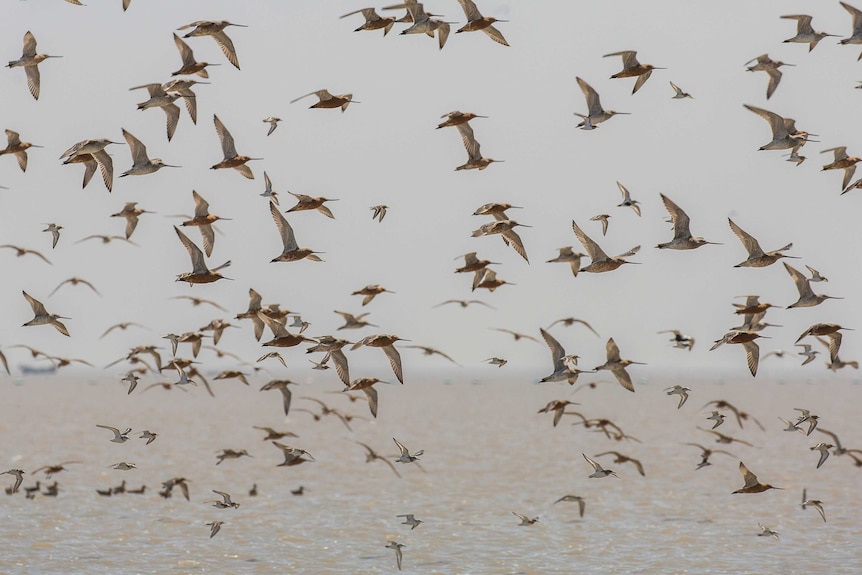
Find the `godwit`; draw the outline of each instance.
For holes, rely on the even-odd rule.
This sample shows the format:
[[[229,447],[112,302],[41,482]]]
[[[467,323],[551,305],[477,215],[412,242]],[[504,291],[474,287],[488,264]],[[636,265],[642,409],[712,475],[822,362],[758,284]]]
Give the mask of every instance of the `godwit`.
[[[377,417],[378,407],[378,394],[373,385],[377,383],[387,383],[377,378],[369,377],[354,379],[348,386],[343,389],[344,392],[358,391],[362,391],[366,397],[370,412],[375,419]]]
[[[351,295],[363,295],[362,306],[364,306],[371,302],[376,296],[382,293],[396,293],[386,289],[382,286],[376,284],[372,284],[366,286],[359,290],[352,292]],[[345,315],[345,320],[349,321]]]
[[[794,282],[799,293],[799,297],[797,301],[787,307],[788,309],[798,307],[810,307],[818,305],[827,299],[844,299],[842,298],[819,294],[815,294],[811,288],[810,283],[810,279],[800,272],[786,263],[784,265]]]
[[[472,129],[468,123],[462,123],[455,126],[459,132],[468,155],[468,161],[464,164],[455,168],[456,171],[474,169],[483,170],[492,163],[497,162],[501,162],[504,160],[495,160],[491,158],[486,158],[481,155],[480,149],[480,145],[474,136]]]
[[[622,58],[623,70],[611,76],[611,79],[633,77],[637,77],[632,92],[633,95],[643,86],[650,76],[653,70],[662,68],[647,64],[641,64],[637,59],[637,51],[620,51],[604,55],[603,57],[608,57],[619,56]]]
[[[742,104],[745,108],[759,116],[769,123],[772,133],[772,141],[760,147],[759,150],[775,150],[792,149],[796,150],[807,142],[810,134],[808,132],[796,130],[794,119],[786,119],[770,111],[745,104]]]
[[[403,347],[409,348],[418,349],[422,350],[425,355],[438,355],[444,358],[457,365],[461,365],[445,353],[432,347],[416,345],[408,345]]]
[[[181,226],[196,226],[200,230],[203,242],[204,250],[208,258],[211,254],[214,246],[215,235],[212,225],[214,222],[225,219],[209,213],[209,204],[197,192],[193,190],[193,197],[195,204],[194,216],[192,219],[182,222]]]
[[[248,27],[244,25],[236,24],[226,21],[197,21],[179,28],[176,30],[184,30],[190,28],[194,28],[182,37],[186,38],[198,36],[212,36],[230,63],[238,69],[240,68],[234,46],[231,40],[224,32],[224,28],[229,26]]]
[[[80,284],[88,287],[95,293],[100,296],[102,295],[93,285],[93,284],[88,281],[78,277],[71,277],[59,283],[55,288],[49,295],[50,298],[55,293],[64,285],[69,284],[73,286],[76,286]]]
[[[509,46],[503,35],[492,25],[496,22],[507,22],[507,20],[500,20],[493,17],[484,17],[479,11],[475,4],[472,0],[458,0],[464,12],[468,22],[461,28],[456,31],[456,33],[475,31],[482,31],[488,35],[493,41],[505,46]]]
[[[834,323],[818,323],[811,326],[798,337],[795,343],[799,343],[800,340],[808,336],[827,336],[829,340],[829,345],[830,357],[833,362],[836,360],[842,341],[842,335],[838,330],[848,330],[851,328],[846,328]]]
[[[169,94],[162,88],[162,84],[156,83],[152,83],[130,88],[130,90],[143,89],[147,89],[150,97],[147,101],[139,103],[137,106],[138,111],[157,107],[162,109],[166,115],[166,129],[168,141],[172,139],[179,121],[180,111],[179,107],[174,102],[181,97],[178,93]]]
[[[510,246],[523,258],[529,263],[529,260],[520,237],[513,228],[518,226],[527,227],[531,227],[524,224],[521,224],[514,220],[504,219],[499,221],[499,219],[483,225],[472,232],[471,236],[476,237],[496,234],[500,234],[506,244]]]
[[[590,324],[583,320],[577,318],[571,317],[562,318],[555,321],[550,324],[547,329],[549,329],[555,325],[562,323],[564,327],[569,327],[575,324],[575,323],[583,325],[598,337],[600,337],[598,333],[594,330]]]
[[[840,3],[850,14],[852,18],[852,33],[850,37],[843,39],[839,42],[841,45],[852,44],[862,44],[862,11],[842,1]],[[862,53],[858,56],[856,61],[862,59]]]
[[[130,175],[144,175],[153,173],[164,167],[181,167],[164,163],[160,158],[150,159],[147,154],[146,146],[139,140],[123,128],[122,133],[130,148],[133,164],[131,168],[119,176],[124,177]]]
[[[586,503],[584,498],[580,496],[574,495],[564,495],[564,496],[555,501],[554,504],[561,502],[577,502],[579,506],[579,516],[583,517],[585,510]]]
[[[144,214],[150,214],[155,213],[137,207],[137,202],[126,202],[122,210],[119,212],[111,214],[111,217],[122,217],[126,219],[125,235],[126,239],[130,239],[137,226],[140,216]]]
[[[245,165],[248,161],[255,160],[259,160],[262,158],[253,158],[246,156],[237,154],[233,137],[216,115],[213,115],[215,128],[220,140],[224,158],[222,161],[212,166],[210,169],[233,168],[249,179],[254,179],[254,175],[249,167]]]
[[[271,214],[281,238],[283,246],[283,250],[281,254],[270,261],[273,262],[290,262],[305,259],[319,262],[323,260],[315,254],[322,252],[316,252],[308,248],[298,246],[293,229],[273,202],[270,202],[270,210]]]
[[[340,107],[342,112],[345,112],[350,103],[361,103],[352,99],[353,94],[332,95],[327,89],[323,89],[314,91],[294,99],[290,101],[291,104],[309,96],[314,95],[318,97],[318,102],[309,107],[324,109]]]
[[[574,233],[581,243],[591,259],[590,264],[579,271],[598,273],[613,271],[624,264],[637,262],[629,262],[623,259],[638,252],[641,246],[637,246],[625,253],[615,257],[610,257],[590,238],[579,228],[573,219],[572,224]]]
[[[365,8],[346,13],[338,18],[342,19],[360,12],[365,19],[365,23],[353,31],[355,32],[369,30],[373,30],[384,29],[384,36],[388,34],[396,19],[393,17],[382,17],[376,13],[375,9],[373,8]]]
[[[540,332],[545,342],[551,350],[553,369],[552,373],[542,378],[539,383],[549,382],[566,381],[573,386],[577,381],[579,375],[585,371],[570,367],[567,362],[567,358],[576,356],[567,356],[563,347],[554,337],[545,330],[540,327]],[[554,427],[557,423],[561,415],[555,416]]]
[[[200,82],[190,79],[175,79],[162,84],[161,87],[166,93],[168,97],[172,97],[176,95],[182,98],[188,113],[193,123],[196,124],[197,118],[197,97],[191,88],[197,84],[208,84],[208,82]]]
[[[71,318],[48,313],[44,305],[40,302],[31,296],[26,291],[22,291],[23,295],[30,305],[34,314],[34,318],[22,325],[25,326],[51,325],[62,334],[68,337],[69,335],[67,329],[60,319],[69,319]]]
[[[791,249],[793,244],[791,243],[779,249],[768,252],[763,252],[757,240],[752,236],[743,230],[728,217],[729,226],[741,242],[748,253],[749,258],[733,267],[765,267],[770,265],[782,258],[795,258],[795,256],[787,256],[780,252]]]
[[[0,248],[8,248],[12,249],[16,251],[16,257],[22,257],[29,254],[35,255],[50,265],[51,263],[44,255],[37,251],[10,244],[0,245]]]
[[[288,416],[292,397],[292,394],[288,386],[295,383],[289,380],[272,380],[260,388],[260,391],[278,390],[282,393],[283,399],[283,409],[285,416]]]
[[[746,354],[747,364],[752,376],[756,376],[759,363],[759,347],[754,340],[763,336],[750,331],[734,330],[727,333],[720,339],[715,341],[714,345],[710,348],[710,352],[725,343],[730,344],[742,344]]]
[[[7,145],[4,149],[0,149],[0,156],[7,154],[14,154],[21,170],[25,173],[28,163],[28,157],[27,150],[32,147],[41,148],[42,146],[36,145],[29,142],[21,142],[19,133],[6,128],[5,132],[7,137]]]
[[[840,146],[821,151],[821,153],[834,152],[834,161],[823,166],[821,171],[836,169],[844,169],[844,176],[842,184],[842,194],[849,190],[849,184],[856,170],[856,165],[862,158],[846,155],[846,146]]]
[[[439,49],[442,50],[448,38],[451,29],[450,25],[451,23],[432,18],[433,14],[425,13],[423,3],[410,1],[398,5],[383,7],[387,9],[407,8],[410,20],[414,23],[409,27],[401,32],[400,35],[417,34],[425,34],[433,38],[435,30],[437,34]]]
[[[357,349],[363,346],[377,347],[382,349],[389,361],[392,369],[399,382],[403,384],[403,372],[400,355],[398,351],[393,344],[397,341],[409,341],[392,334],[374,334],[366,337],[351,346],[351,350]]]
[[[732,494],[743,493],[759,493],[771,489],[782,489],[784,488],[775,487],[769,484],[760,483],[755,475],[740,461],[739,466],[739,470],[744,479],[744,486],[741,488],[733,492]]]
[[[783,41],[785,43],[807,43],[809,46],[809,52],[813,50],[819,42],[823,38],[837,35],[814,31],[811,24],[812,16],[811,15],[784,15],[779,18],[786,19],[796,20],[797,24],[797,32],[795,36]]]
[[[84,182],[82,187],[86,187],[95,172],[97,165],[101,173],[105,185],[109,192],[112,191],[113,179],[113,165],[112,160],[105,150],[107,145],[120,143],[104,139],[89,139],[77,143],[64,152],[60,159],[66,158],[63,164],[78,163],[85,163],[85,169]]]
[[[631,463],[635,466],[639,473],[641,475],[645,477],[645,473],[644,468],[642,464],[639,460],[635,459],[615,451],[608,451],[602,453],[596,454],[595,457],[598,457],[606,455],[615,455],[614,463],[617,464]]]
[[[218,465],[227,459],[238,459],[243,456],[252,457],[245,449],[238,450],[230,449],[223,449],[217,453],[216,457],[218,460],[216,465]]]
[[[482,288],[487,289],[491,292],[495,291],[499,287],[503,285],[517,285],[497,278],[496,273],[492,270],[486,268],[475,271],[473,286],[473,290]]]
[[[646,365],[643,363],[620,358],[620,351],[613,338],[610,338],[606,345],[606,362],[603,364],[594,368],[596,371],[603,370],[610,370],[622,387],[633,393],[635,390],[631,378],[625,368],[630,364]]]
[[[707,241],[701,237],[692,237],[690,230],[690,218],[683,210],[663,194],[659,194],[662,200],[673,221],[674,238],[669,242],[658,244],[656,247],[660,249],[667,249],[688,250],[695,249],[707,244],[715,244],[717,243]]]
[[[272,134],[276,129],[278,127],[278,123],[282,121],[282,118],[271,116],[261,120],[265,123],[269,123],[269,127],[268,131],[266,135],[268,136]]]
[[[20,67],[24,67],[27,80],[28,88],[34,99],[38,100],[40,93],[40,73],[37,65],[49,58],[58,58],[63,57],[44,54],[36,54],[37,41],[29,30],[24,34],[22,55],[20,59],[8,62],[7,68]]]
[[[487,116],[482,116],[469,112],[464,113],[456,110],[448,113],[441,116],[441,118],[447,118],[446,120],[438,125],[436,129],[453,126],[457,126],[470,121],[475,118],[487,118]]]
[[[745,63],[747,64],[756,61],[755,65],[745,68],[749,71],[764,71],[768,74],[769,79],[766,96],[767,100],[772,96],[778,85],[781,79],[782,74],[778,68],[784,65],[793,66],[780,61],[772,61],[767,54],[763,54]]]
[[[568,405],[579,405],[581,404],[565,400],[552,400],[537,412],[537,414],[554,412],[553,426],[556,427],[564,414],[566,414],[565,409]]]
[[[174,225],[174,229],[181,242],[189,253],[193,269],[191,272],[182,273],[177,276],[176,281],[184,281],[191,284],[200,283],[209,283],[217,281],[220,279],[227,279],[218,272],[222,269],[231,265],[230,260],[211,270],[207,268],[204,258],[203,252],[184,234]]]
[[[680,87],[676,85],[671,81],[670,83],[671,87],[675,90],[675,94],[671,99],[683,99],[687,98],[694,99],[689,93],[683,91]]]
[[[608,120],[615,115],[627,115],[628,113],[609,110],[603,110],[598,93],[580,77],[575,78],[585,98],[588,109],[587,115],[575,113],[575,115],[580,117],[584,120],[577,126],[586,130],[595,128],[598,124]]]
[[[334,313],[341,315],[345,321],[344,325],[340,326],[337,330],[348,329],[358,329],[366,326],[379,327],[362,319],[370,313],[365,313],[357,315],[352,314],[335,310]]]
[[[328,217],[334,220],[334,216],[328,207],[324,205],[325,202],[330,201],[337,201],[339,200],[323,197],[314,197],[307,195],[287,191],[297,199],[297,203],[285,213],[308,210],[316,210]]]
[[[262,344],[263,346],[286,347],[292,347],[304,342],[312,342],[316,341],[301,334],[295,334],[288,331],[284,323],[276,319],[270,317],[261,312],[256,313],[260,319],[271,331],[274,338]]]
[[[552,259],[546,261],[546,263],[569,263],[572,274],[576,277],[580,269],[581,258],[586,256],[586,254],[578,253],[573,252],[572,246],[568,246],[559,248],[559,255]]]
[[[180,54],[182,61],[182,67],[171,74],[172,76],[183,75],[191,75],[195,74],[204,78],[209,78],[206,67],[220,65],[206,62],[198,62],[195,58],[192,50],[179,36],[174,33],[173,35],[175,44]]]

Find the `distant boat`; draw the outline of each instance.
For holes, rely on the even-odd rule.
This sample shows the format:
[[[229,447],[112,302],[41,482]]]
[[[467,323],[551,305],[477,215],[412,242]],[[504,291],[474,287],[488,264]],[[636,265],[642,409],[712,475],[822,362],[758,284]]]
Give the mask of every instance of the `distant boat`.
[[[38,367],[26,365],[19,365],[20,373],[25,376],[32,375],[38,375],[55,374],[58,368],[54,365],[42,367]]]

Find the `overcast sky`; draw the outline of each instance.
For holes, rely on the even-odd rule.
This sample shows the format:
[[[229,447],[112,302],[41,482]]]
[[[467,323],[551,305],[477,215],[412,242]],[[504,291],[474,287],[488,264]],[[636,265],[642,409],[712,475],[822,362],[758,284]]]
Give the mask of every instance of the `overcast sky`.
[[[361,313],[380,327],[338,334],[352,338],[384,331],[443,350],[482,377],[500,373],[482,361],[495,355],[511,361],[504,369],[539,378],[551,371],[547,347],[490,330],[504,327],[533,335],[556,319],[573,316],[589,321],[602,338],[576,326],[551,330],[570,353],[578,353],[587,368],[604,362],[604,342],[612,335],[627,358],[651,364],[631,370],[636,381],[668,368],[710,371],[727,368],[731,377],[748,378],[743,351],[731,345],[709,353],[710,342],[741,321],[732,313],[734,296],[753,294],[784,307],[798,296],[781,263],[762,269],[733,269],[747,254],[726,223],[729,216],[770,251],[793,241],[791,266],[818,268],[831,282],[815,284],[815,291],[848,298],[812,308],[772,311],[766,320],[784,326],[768,331],[761,350],[791,349],[797,336],[812,323],[828,321],[862,329],[862,311],[854,299],[862,283],[858,260],[861,190],[840,196],[841,172],[819,172],[832,158],[822,150],[845,144],[850,155],[862,154],[858,125],[861,46],[840,46],[828,37],[810,53],[804,44],[782,44],[795,34],[795,21],[779,19],[783,14],[812,13],[815,29],[849,37],[852,19],[837,2],[480,2],[483,14],[510,21],[496,25],[512,46],[500,46],[481,33],[454,34],[466,19],[455,0],[428,1],[425,9],[457,23],[443,51],[427,36],[376,32],[353,32],[363,17],[337,18],[366,4],[344,1],[261,2],[134,0],[125,14],[119,1],[93,0],[84,8],[56,0],[8,0],[0,26],[0,48],[8,61],[20,58],[23,33],[33,31],[40,53],[64,56],[41,63],[41,98],[30,97],[22,68],[3,69],[0,91],[2,127],[20,132],[23,139],[46,147],[31,150],[28,171],[22,174],[11,156],[0,160],[0,241],[42,251],[54,265],[1,249],[0,344],[13,365],[29,362],[25,351],[7,348],[21,342],[60,356],[81,357],[101,366],[141,344],[166,344],[161,335],[189,331],[245,310],[249,287],[310,321],[309,336],[333,333],[342,321],[332,310]],[[202,19],[229,20],[249,27],[228,27],[242,70],[231,67],[211,37],[187,39],[198,59],[219,64],[210,68],[210,85],[197,86],[198,124],[193,126],[185,110],[170,144],[161,110],[136,111],[147,94],[129,87],[168,80],[181,61],[170,35],[177,27]],[[151,156],[182,167],[144,176],[116,178],[132,165],[127,145],[109,146],[116,172],[113,192],[108,194],[98,176],[82,191],[82,166],[64,166],[57,158],[68,146],[91,137],[122,141],[121,127],[143,140]],[[232,259],[227,281],[193,287],[173,280],[191,265],[171,226],[193,211],[192,189],[209,201],[211,212],[232,220],[221,222],[210,266]],[[324,262],[269,263],[283,250],[262,191],[266,169],[286,211],[294,202],[288,191],[332,198],[333,221],[314,211],[286,215],[301,245],[321,251]],[[633,264],[609,273],[572,276],[565,264],[547,264],[563,245],[583,251],[570,227],[573,219],[612,256],[641,245]],[[778,152],[757,151],[772,138],[767,123],[742,107],[747,103],[796,119],[798,127],[818,135],[800,152],[809,159],[797,168]],[[469,237],[487,218],[470,214],[492,200],[524,207],[509,214],[530,228],[519,228],[530,264],[495,237]],[[489,116],[471,122],[483,155],[504,161],[481,171],[453,171],[468,158],[456,129],[434,130],[440,115],[455,109]],[[673,236],[658,194],[663,192],[691,216],[693,233],[719,243],[684,253],[655,249]],[[470,293],[470,274],[454,274],[457,256],[472,251],[498,263],[497,276],[515,285]],[[212,117],[216,113],[234,136],[238,153],[264,159],[248,163],[256,177],[249,181],[233,170],[209,170],[222,156]],[[605,108],[626,112],[591,131],[577,130],[575,113],[587,111],[575,77],[580,76],[598,90]],[[75,243],[89,234],[122,234],[124,221],[108,217],[130,200],[157,214],[143,216],[130,244]],[[603,54],[636,49],[641,62],[660,66],[637,94],[631,95],[634,79],[608,79],[622,68],[620,58]],[[20,291],[25,290],[68,321],[69,339],[49,327],[20,327],[33,316]],[[789,64],[773,97],[766,101],[767,74],[745,72],[745,62],[763,53]],[[247,321],[226,333],[220,346],[252,361],[262,352]],[[359,350],[349,355],[354,376],[392,377],[385,359],[378,350]],[[322,87],[358,100],[346,110],[309,110],[313,97],[291,105],[290,100]],[[425,369],[446,369],[454,379],[466,373],[442,360],[403,348],[405,379]],[[698,339],[692,353],[673,348],[659,330],[677,328]],[[820,360],[800,369],[795,357],[781,363],[800,378],[831,377]],[[310,374],[301,347],[284,351],[293,379]],[[363,308],[352,290],[378,283],[391,290]],[[122,320],[145,323],[153,332],[130,330],[99,341],[105,328]],[[71,285],[47,297],[59,282],[74,275],[90,280],[105,296]],[[450,298],[477,298],[497,308],[432,307]],[[231,314],[169,298],[183,294],[216,300]],[[620,204],[619,180],[642,205],[642,218]],[[57,248],[42,230],[49,221],[65,226]],[[857,335],[846,335],[841,358],[857,359]],[[384,222],[372,221],[370,205],[389,205]],[[261,119],[273,115],[284,119],[271,137]],[[695,98],[672,100],[671,80]],[[607,237],[592,215],[611,214]]]

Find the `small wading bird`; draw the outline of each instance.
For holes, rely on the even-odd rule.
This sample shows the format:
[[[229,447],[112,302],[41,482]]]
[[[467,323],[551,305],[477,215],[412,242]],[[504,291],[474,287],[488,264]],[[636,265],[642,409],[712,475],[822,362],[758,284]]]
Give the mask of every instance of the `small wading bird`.
[[[588,463],[593,467],[594,471],[591,475],[587,476],[590,478],[604,478],[610,476],[617,478],[620,478],[613,470],[605,469],[597,462],[582,453],[583,456]]]

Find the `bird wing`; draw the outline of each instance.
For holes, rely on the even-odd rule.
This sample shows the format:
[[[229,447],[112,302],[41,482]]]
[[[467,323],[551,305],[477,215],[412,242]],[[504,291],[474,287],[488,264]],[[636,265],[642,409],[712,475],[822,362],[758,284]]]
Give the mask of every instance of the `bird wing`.
[[[298,248],[293,229],[281,213],[275,204],[270,201],[270,210],[272,217],[279,232],[283,243],[284,252],[289,252],[296,251]]]
[[[212,36],[230,63],[238,69],[240,68],[235,48],[230,38],[222,30],[212,35]]]
[[[607,254],[590,238],[582,230],[573,220],[571,225],[576,236],[581,243],[591,259],[591,260],[596,261],[607,260],[608,258]]]
[[[674,239],[691,238],[690,227],[690,219],[688,215],[672,201],[663,194],[660,194],[663,202],[673,221],[674,235]]]
[[[742,344],[744,349],[746,352],[746,356],[747,364],[752,375],[752,376],[756,376],[759,360],[759,347],[756,342],[750,341]]]
[[[743,230],[729,218],[728,219],[729,226],[741,242],[749,254],[749,257],[759,257],[764,255],[764,254],[757,240],[752,236]]]
[[[540,332],[545,342],[550,349],[553,363],[554,371],[560,370],[563,366],[563,358],[565,355],[565,350],[561,344],[550,334],[540,327]]]
[[[581,90],[585,97],[588,109],[588,115],[591,116],[602,112],[602,108],[598,94],[589,84],[579,77],[575,78]]]
[[[203,253],[192,241],[175,226],[173,226],[180,240],[187,250],[189,254],[192,263],[193,273],[207,272],[207,269]]]
[[[138,139],[130,133],[124,129],[122,129],[122,133],[130,149],[133,163],[135,165],[146,163],[149,161],[145,145]]]
[[[234,140],[232,136],[218,117],[214,114],[214,123],[217,134],[220,139],[224,157],[227,159],[237,156]]]
[[[403,374],[400,354],[396,348],[392,345],[388,345],[381,348],[384,352],[389,360],[391,366],[398,380],[403,384]]]
[[[463,143],[467,151],[470,160],[477,160],[481,158],[480,145],[476,140],[472,129],[468,123],[465,123],[455,126],[461,135]]]
[[[36,51],[37,43],[35,38],[33,34],[29,31],[24,34],[23,43],[22,57],[32,57],[36,55]]]

